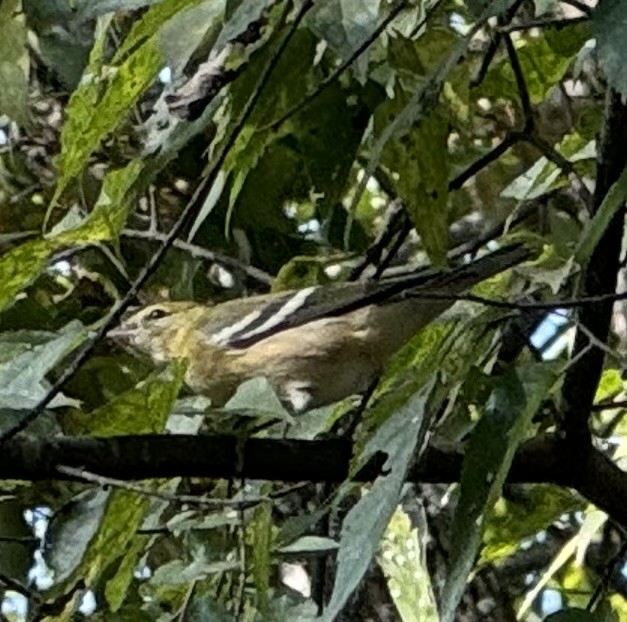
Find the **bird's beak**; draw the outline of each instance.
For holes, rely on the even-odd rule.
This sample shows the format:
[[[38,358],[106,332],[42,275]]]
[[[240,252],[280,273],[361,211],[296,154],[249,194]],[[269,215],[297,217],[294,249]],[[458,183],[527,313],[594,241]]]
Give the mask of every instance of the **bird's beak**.
[[[122,324],[112,329],[107,332],[107,338],[112,339],[116,341],[124,343],[129,342],[137,326],[125,323]]]

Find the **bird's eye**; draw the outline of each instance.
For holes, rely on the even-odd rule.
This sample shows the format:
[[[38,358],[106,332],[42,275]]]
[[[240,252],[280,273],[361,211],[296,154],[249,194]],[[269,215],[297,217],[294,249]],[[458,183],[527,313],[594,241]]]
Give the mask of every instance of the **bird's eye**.
[[[151,321],[153,320],[157,320],[166,317],[171,314],[169,312],[161,308],[158,308],[153,310],[145,317],[149,320]]]

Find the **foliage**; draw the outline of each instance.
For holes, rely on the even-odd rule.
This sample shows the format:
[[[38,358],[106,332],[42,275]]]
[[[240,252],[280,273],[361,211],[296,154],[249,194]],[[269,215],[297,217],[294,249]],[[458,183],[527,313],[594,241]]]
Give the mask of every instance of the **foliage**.
[[[477,297],[525,303],[571,299],[624,207],[626,174],[623,165],[600,196],[590,194],[598,176],[594,163],[607,113],[601,103],[608,88],[617,102],[626,97],[624,27],[627,6],[617,0],[595,2],[416,0],[263,0],[106,0],[102,2],[0,0],[0,435],[12,428],[47,397],[51,388],[115,308],[165,299],[224,300],[415,269],[429,263],[444,270],[470,255],[520,240],[539,251],[536,258],[475,288]],[[549,472],[522,486],[509,483],[519,450],[562,434],[563,380],[579,357],[569,357],[556,316],[540,304],[530,311],[461,300],[396,353],[369,399],[356,407],[352,399],[293,418],[264,378],[251,379],[219,410],[184,386],[185,361],[158,368],[101,339],[26,431],[35,441],[95,437],[114,444],[128,435],[184,437],[223,434],[237,437],[232,480],[174,477],[134,482],[121,453],[103,471],[122,473],[119,479],[57,467],[60,479],[52,484],[4,479],[0,507],[0,578],[7,610],[25,599],[31,619],[69,620],[93,596],[95,620],[311,620],[322,606],[321,620],[370,619],[384,608],[397,620],[549,620],[627,620],[626,590],[612,561],[623,537],[602,512]],[[289,485],[241,477],[246,438],[265,439],[280,453],[291,441],[332,438],[339,433],[352,441],[352,460],[339,485]],[[613,332],[596,347],[606,355],[595,398],[613,408],[597,408],[589,422],[596,444],[617,445],[616,461],[624,456],[624,309],[617,309]],[[48,532],[35,557],[31,527]],[[583,330],[569,306],[564,331]],[[359,478],[375,462],[381,468],[369,484]],[[516,322],[530,315],[534,321],[524,331]],[[559,595],[559,608],[546,605],[551,594]],[[464,456],[453,474],[447,461]],[[36,580],[27,587],[32,563]]]

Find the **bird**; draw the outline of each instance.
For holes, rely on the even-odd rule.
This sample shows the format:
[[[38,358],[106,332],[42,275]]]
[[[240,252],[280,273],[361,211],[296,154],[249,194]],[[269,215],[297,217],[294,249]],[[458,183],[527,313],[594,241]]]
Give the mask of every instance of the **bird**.
[[[455,302],[455,298],[478,283],[528,259],[531,251],[523,244],[513,244],[487,254],[472,262],[447,270],[428,270],[376,281],[341,283],[259,295],[213,304],[195,301],[157,302],[137,310],[109,332],[108,336],[121,346],[148,357],[157,365],[180,359],[186,360],[185,384],[193,392],[210,398],[213,407],[223,406],[245,380],[264,376],[289,410],[296,414],[333,403],[368,390],[384,370],[386,361],[415,334],[434,320]]]

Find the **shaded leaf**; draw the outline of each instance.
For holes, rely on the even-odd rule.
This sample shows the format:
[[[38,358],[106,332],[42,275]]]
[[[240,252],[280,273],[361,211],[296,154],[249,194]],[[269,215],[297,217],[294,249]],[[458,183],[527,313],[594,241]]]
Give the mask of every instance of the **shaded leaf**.
[[[624,36],[624,25],[627,15],[625,3],[620,0],[604,0],[597,5],[592,15],[591,27],[596,39],[596,48],[601,65],[611,86],[625,97],[627,93],[627,76],[624,69],[627,61],[627,43]]]
[[[465,455],[461,475],[460,494],[453,521],[448,575],[443,589],[441,601],[442,622],[451,622],[478,552],[484,527],[486,512],[496,501],[516,450],[541,402],[557,378],[551,365],[539,364],[518,371],[510,371],[499,379],[485,407],[483,415],[476,427]]]

